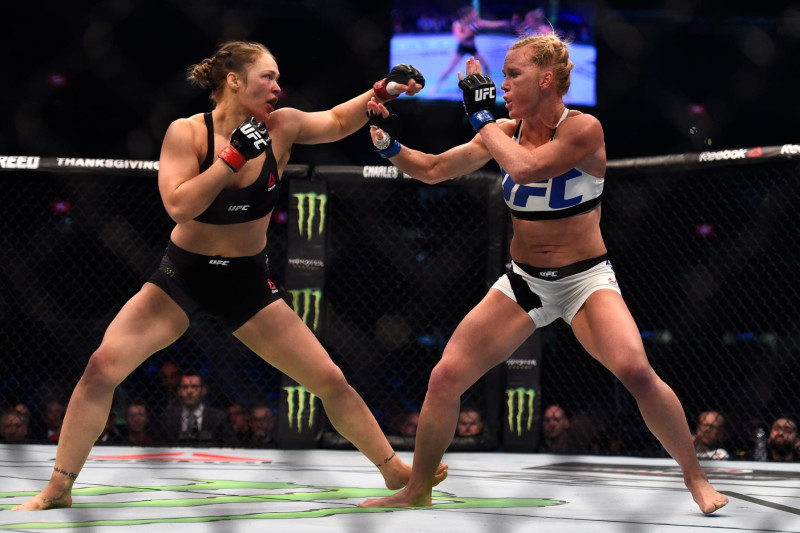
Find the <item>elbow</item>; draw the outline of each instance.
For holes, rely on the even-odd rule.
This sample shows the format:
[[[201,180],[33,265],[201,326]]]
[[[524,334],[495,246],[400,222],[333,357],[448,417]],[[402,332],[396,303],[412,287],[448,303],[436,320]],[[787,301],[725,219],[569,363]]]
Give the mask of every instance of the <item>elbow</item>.
[[[430,185],[437,184],[452,178],[448,176],[442,176],[435,174],[430,173],[420,176],[413,176],[424,183]]]
[[[181,224],[186,223],[190,221],[194,218],[193,214],[188,212],[184,209],[181,209],[177,206],[172,206],[165,204],[165,208],[168,214],[173,221],[177,224]]]
[[[546,177],[542,177],[535,169],[528,167],[520,167],[518,168],[507,168],[505,169],[516,184],[525,185],[548,179]]]

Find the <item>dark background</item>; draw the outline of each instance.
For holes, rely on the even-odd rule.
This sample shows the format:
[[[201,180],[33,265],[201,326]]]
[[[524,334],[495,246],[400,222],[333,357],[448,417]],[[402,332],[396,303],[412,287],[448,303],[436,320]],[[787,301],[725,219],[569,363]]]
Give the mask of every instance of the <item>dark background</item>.
[[[309,111],[325,109],[366,90],[388,72],[389,1],[360,5],[353,1],[255,1],[104,0],[69,4],[15,3],[5,7],[0,20],[3,110],[0,114],[0,154],[157,159],[162,135],[172,120],[210,109],[208,96],[184,81],[185,68],[212,54],[219,41],[248,38],[266,43],[278,59],[285,104]],[[768,420],[798,405],[797,356],[796,245],[797,161],[692,168],[652,168],[614,175],[603,211],[604,229],[626,299],[641,327],[653,366],[677,391],[692,420],[702,408],[721,407],[745,429],[752,414]],[[797,66],[800,10],[763,2],[735,9],[720,2],[665,2],[649,10],[617,0],[597,6],[598,107],[590,109],[605,125],[609,159],[798,142]],[[112,316],[157,265],[172,225],[158,200],[155,176],[107,179],[106,173],[69,174],[5,172],[0,231],[0,332],[5,333],[0,368],[0,400],[71,388]],[[334,241],[332,263],[353,280],[368,279],[382,290],[361,291],[349,285],[338,287],[342,299],[355,309],[389,316],[360,315],[350,308],[331,315],[332,330],[356,333],[352,339],[327,339],[333,354],[373,405],[389,391],[400,395],[403,404],[417,402],[430,369],[410,365],[433,364],[454,322],[431,330],[409,326],[407,342],[387,347],[384,333],[399,330],[397,318],[424,314],[395,309],[400,301],[429,306],[408,291],[444,287],[439,277],[460,280],[442,264],[461,272],[478,255],[466,243],[442,247],[440,240],[466,236],[471,247],[487,248],[469,232],[477,209],[462,201],[449,203],[441,190],[405,182],[408,205],[367,179],[357,187],[340,187],[338,201],[360,193],[332,217],[354,226]],[[544,330],[543,402],[562,401],[578,414],[593,408],[618,415],[647,441],[634,405],[613,377],[580,350],[563,323]],[[203,324],[139,368],[127,390],[147,389],[161,361],[173,359],[211,375],[216,393],[269,390],[277,376],[217,326]],[[404,120],[403,142],[426,151],[442,150],[473,135],[459,103],[400,100],[394,106]],[[292,162],[319,165],[380,164],[365,131],[326,146],[294,147]],[[286,263],[286,216],[271,224],[270,257],[274,266]],[[365,239],[393,235],[393,254],[408,249],[404,262],[363,253],[383,247]],[[371,345],[373,354],[391,354],[411,366],[384,365],[385,376],[361,370],[385,363],[362,355]],[[359,207],[394,219],[384,224],[356,212]],[[71,213],[52,209],[52,200],[69,200],[75,208]],[[433,213],[450,219],[454,227],[424,223]],[[441,203],[458,208],[458,217],[440,209]],[[395,261],[408,283],[396,283]],[[714,235],[697,232],[703,226],[717,227]],[[706,114],[692,115],[692,106],[703,106]],[[459,285],[482,289],[480,280]],[[466,301],[448,307],[459,314]],[[342,325],[341,317],[364,322]],[[536,4],[519,2],[520,12]],[[397,291],[387,306],[389,288]]]
[[[268,45],[278,60],[285,97],[281,104],[311,111],[326,109],[361,92],[387,73],[390,29],[389,2],[324,1],[214,0],[191,2],[184,0],[106,0],[77,2],[15,2],[5,7],[0,26],[4,108],[0,133],[0,153],[36,155],[157,159],[162,136],[171,120],[210,109],[208,96],[184,81],[185,68],[211,55],[219,42],[230,39],[252,39]],[[794,127],[800,114],[797,96],[800,7],[789,2],[753,2],[739,7],[723,1],[661,1],[642,9],[641,2],[614,0],[596,5],[596,38],[598,49],[598,107],[584,110],[595,114],[605,126],[609,159],[798,142]],[[439,151],[471,137],[458,102],[399,101],[394,107],[404,119],[403,142],[426,151]],[[295,147],[292,163],[359,164],[378,161],[364,135],[360,134],[328,146]],[[537,2],[506,2],[521,13]],[[704,106],[705,114],[692,114],[694,105]]]

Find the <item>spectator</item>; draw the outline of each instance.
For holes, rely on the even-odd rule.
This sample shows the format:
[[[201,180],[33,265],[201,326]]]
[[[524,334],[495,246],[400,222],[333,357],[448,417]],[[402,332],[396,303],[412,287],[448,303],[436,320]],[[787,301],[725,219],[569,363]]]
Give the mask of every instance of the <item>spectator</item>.
[[[97,440],[95,444],[119,444],[123,439],[122,433],[120,431],[117,422],[118,422],[118,418],[114,409],[112,409],[107,417],[105,426],[100,436]]]
[[[473,437],[481,435],[483,432],[484,424],[482,415],[478,409],[471,407],[463,407],[460,412],[456,432],[456,437]]]
[[[569,422],[569,431],[568,433],[570,441],[575,453],[599,453],[598,433],[594,421],[597,418],[582,413],[578,413],[570,417]]]
[[[499,447],[499,442],[497,432],[491,430],[490,426],[485,423],[485,417],[483,412],[474,405],[462,405],[459,414],[454,437],[448,447],[448,451],[479,451],[494,450]]]
[[[275,424],[275,420],[273,412],[271,408],[264,404],[257,404],[250,409],[250,428],[251,436],[249,441],[250,445],[257,447],[272,448],[276,446],[273,436],[273,432]]]
[[[781,416],[773,422],[769,436],[767,440],[767,460],[777,462],[796,462],[800,461],[800,454],[796,448],[798,442],[797,423],[794,419],[785,416]]]
[[[703,412],[698,417],[696,432],[693,438],[694,446],[698,459],[726,460],[730,458],[730,454],[725,449],[721,447],[726,432],[725,423],[725,418],[720,412],[711,410]]]
[[[406,414],[403,420],[400,430],[400,434],[405,437],[415,437],[419,420],[419,411],[411,411]]]
[[[233,439],[236,444],[245,445],[249,444],[252,439],[252,432],[250,427],[251,421],[251,414],[247,407],[242,402],[234,401],[227,408],[229,420],[233,433]]]
[[[545,35],[553,32],[554,30],[545,17],[544,11],[540,8],[539,8],[526,12],[521,22],[515,28],[518,34],[522,36],[539,35]]]
[[[16,409],[9,409],[0,413],[0,442],[5,443],[24,443],[29,441],[27,430],[27,423],[23,417]]]
[[[153,388],[150,394],[146,399],[146,403],[150,408],[151,414],[156,418],[166,409],[180,405],[179,392],[179,387],[182,373],[178,365],[172,361],[166,361],[160,368],[156,376],[158,381],[158,386]]]
[[[543,420],[543,439],[536,452],[540,453],[565,454],[577,453],[569,438],[569,420],[564,409],[558,405],[551,405],[545,410]]]
[[[204,404],[203,400],[207,392],[206,386],[202,377],[196,373],[186,373],[181,377],[178,392],[181,405],[174,407],[168,407],[161,416],[158,431],[158,440],[166,444],[186,443],[223,445],[232,443],[232,430],[228,421],[228,416],[226,412]]]
[[[45,405],[45,411],[44,418],[45,428],[44,441],[54,443],[58,442],[60,436],[61,428],[66,410],[66,405],[60,401],[55,399],[50,399]]]
[[[144,445],[151,443],[152,438],[149,432],[149,419],[146,405],[141,402],[133,402],[128,405],[125,415],[125,432],[124,441],[129,444]]]
[[[17,403],[14,407],[15,412],[19,415],[21,420],[23,424],[23,429],[26,436],[26,439],[30,439],[31,435],[34,433],[31,429],[30,424],[31,419],[30,410],[26,404],[22,403]]]

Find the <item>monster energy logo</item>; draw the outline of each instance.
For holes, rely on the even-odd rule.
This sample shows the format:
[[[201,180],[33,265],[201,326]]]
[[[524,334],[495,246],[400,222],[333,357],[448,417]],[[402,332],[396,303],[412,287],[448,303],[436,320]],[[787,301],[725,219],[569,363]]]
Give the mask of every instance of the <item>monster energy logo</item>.
[[[288,411],[287,415],[290,429],[295,427],[295,420],[297,433],[302,433],[302,420],[306,410],[306,401],[308,401],[308,421],[307,428],[313,427],[316,411],[316,396],[301,386],[288,386],[283,388],[287,393],[287,399]]]
[[[322,291],[318,289],[296,289],[287,291],[292,295],[292,301],[293,309],[312,330],[316,331],[319,325],[319,321],[322,296]],[[313,322],[309,324],[309,315],[313,307]]]
[[[525,431],[530,431],[532,427],[534,410],[534,406],[535,390],[520,387],[513,389],[506,389],[507,400],[508,422],[509,430],[512,432],[516,431],[518,436],[522,436],[523,426],[523,415],[527,409],[527,417],[525,427]]]
[[[309,241],[314,235],[321,236],[325,225],[327,196],[326,194],[310,193],[297,193],[292,195],[297,198],[298,202],[297,206],[298,214],[298,230],[300,235],[306,237]],[[318,214],[319,219],[316,226],[316,234],[314,224]]]

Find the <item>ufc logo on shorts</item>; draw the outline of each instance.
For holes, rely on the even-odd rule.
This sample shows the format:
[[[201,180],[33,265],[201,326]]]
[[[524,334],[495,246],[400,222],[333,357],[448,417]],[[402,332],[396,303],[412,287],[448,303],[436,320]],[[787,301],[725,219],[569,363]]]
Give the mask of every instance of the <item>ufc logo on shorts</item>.
[[[476,89],[475,94],[475,101],[478,102],[484,100],[488,98],[495,98],[495,87],[486,87],[481,89]]]
[[[256,130],[252,124],[247,124],[243,126],[241,131],[249,138],[253,139],[255,141],[253,145],[255,148],[259,148],[262,144],[265,148],[267,146],[267,142],[263,138]]]

